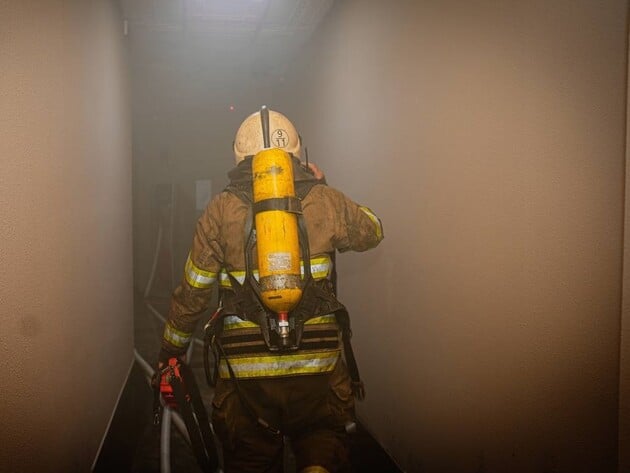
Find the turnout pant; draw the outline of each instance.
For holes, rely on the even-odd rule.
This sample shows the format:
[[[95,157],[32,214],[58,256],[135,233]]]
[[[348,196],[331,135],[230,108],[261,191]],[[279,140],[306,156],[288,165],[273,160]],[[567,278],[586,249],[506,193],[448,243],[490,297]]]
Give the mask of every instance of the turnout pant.
[[[256,415],[281,432],[277,434],[263,427],[243,405],[232,380],[218,379],[213,402],[212,420],[214,429],[222,444],[225,473],[283,473],[283,436],[288,436],[296,459],[297,472],[309,467],[320,466],[306,471],[327,471],[333,473],[351,472],[346,424],[354,419],[354,401],[351,389],[351,381],[345,364],[340,359],[334,371],[330,373],[279,378],[239,379],[238,384],[243,397]]]

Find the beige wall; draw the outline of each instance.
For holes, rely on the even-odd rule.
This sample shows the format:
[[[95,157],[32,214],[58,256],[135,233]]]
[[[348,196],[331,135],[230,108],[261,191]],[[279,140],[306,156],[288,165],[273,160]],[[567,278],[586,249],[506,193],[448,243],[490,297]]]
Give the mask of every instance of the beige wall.
[[[313,45],[276,93],[274,105],[294,117],[309,147],[311,159],[322,164],[330,182],[375,210],[384,220],[386,240],[374,253],[340,256],[341,294],[353,313],[354,345],[369,395],[359,408],[360,418],[408,472],[615,472],[617,451],[619,326],[621,291],[626,70],[626,1],[532,2],[459,2],[349,0],[340,2]]]
[[[148,276],[157,227],[151,201],[156,183],[170,181],[181,186],[176,234],[177,278],[192,235],[195,178],[213,178],[215,192],[221,189],[231,162],[229,147],[239,120],[265,102],[293,117],[308,146],[310,157],[324,167],[330,183],[372,208],[384,219],[386,239],[373,253],[340,256],[341,295],[353,313],[354,346],[369,395],[359,407],[360,418],[407,472],[615,472],[619,440],[623,468],[628,471],[628,444],[627,326],[623,337],[621,419],[619,423],[619,366],[623,231],[627,1],[616,0],[501,2],[341,0],[309,48],[272,89],[231,70],[228,58],[201,72],[195,54],[170,56],[156,44],[153,50],[139,47],[133,61],[134,107],[134,212],[136,284],[142,288]],[[238,106],[234,114],[226,113],[230,102]]]
[[[0,111],[0,305],[2,309],[2,328],[0,332],[0,358],[3,366],[0,411],[0,472],[89,472],[132,360],[131,149],[129,98],[122,22],[117,4],[109,1],[0,1]]]
[[[619,473],[630,473],[630,230],[628,226],[630,222],[630,193],[626,190],[630,189],[630,168],[626,165],[626,176],[625,217],[624,246],[623,295],[621,330],[620,365],[619,402]],[[627,144],[630,138],[630,125],[626,119],[626,164],[630,156]],[[626,117],[630,112],[630,103],[626,103]],[[626,98],[630,95],[630,82]]]

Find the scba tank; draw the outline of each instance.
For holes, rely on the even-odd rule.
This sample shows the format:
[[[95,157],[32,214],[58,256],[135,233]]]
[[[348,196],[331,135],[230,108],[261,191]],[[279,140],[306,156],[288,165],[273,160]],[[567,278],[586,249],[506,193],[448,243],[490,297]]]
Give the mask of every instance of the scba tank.
[[[296,200],[291,155],[278,148],[271,148],[260,151],[254,156],[252,166],[254,208],[259,208],[255,214],[256,239],[260,290],[262,301],[269,309],[279,314],[279,323],[282,336],[284,324],[288,333],[287,313],[296,306],[302,296],[300,261],[300,251],[297,216],[288,203]]]

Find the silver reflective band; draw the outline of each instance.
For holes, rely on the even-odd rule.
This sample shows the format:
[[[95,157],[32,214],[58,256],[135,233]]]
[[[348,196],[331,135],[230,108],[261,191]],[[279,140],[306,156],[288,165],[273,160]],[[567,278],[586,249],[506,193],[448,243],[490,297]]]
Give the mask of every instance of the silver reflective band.
[[[314,279],[321,279],[328,276],[332,268],[332,263],[329,257],[326,256],[311,258],[311,272]],[[222,269],[218,276],[221,287],[231,287],[230,279],[225,269]],[[245,280],[245,271],[232,271],[230,274],[241,284],[243,284]],[[259,274],[257,269],[252,271],[254,278],[258,281],[259,279]],[[300,262],[301,275],[304,276],[304,267],[303,262]]]
[[[224,326],[224,330],[227,330],[241,328],[255,328],[259,326],[253,322],[242,319],[240,317],[233,315],[225,316],[223,322]]]
[[[168,342],[177,347],[182,347],[186,346],[191,339],[192,335],[184,332],[179,331],[171,326],[169,322],[165,326],[163,337]]]
[[[251,328],[256,328],[259,326],[253,322],[243,319],[235,315],[224,316],[223,322],[224,326],[224,330]],[[319,324],[332,324],[336,323],[336,318],[334,314],[328,314],[309,319],[304,324],[308,326]]]
[[[327,372],[333,370],[337,362],[340,353],[340,349],[324,352],[308,353],[292,355],[252,356],[240,358],[229,358],[230,365],[236,377],[241,378],[284,376],[299,374],[310,374]],[[220,364],[220,376],[225,379],[229,378],[230,374],[225,359],[221,359]]]
[[[330,261],[327,261],[319,263],[315,263],[311,260],[311,271],[313,278],[318,279],[327,277],[330,271],[332,265],[331,265]],[[303,276],[304,272],[303,264],[301,264],[301,273]]]
[[[185,265],[185,278],[189,285],[198,288],[207,288],[211,286],[216,280],[217,274],[212,272],[206,271],[199,268],[193,263],[191,257],[189,255]]]
[[[220,273],[219,272],[219,277],[220,285],[224,287],[231,287],[231,282],[225,269],[222,269]],[[234,271],[230,273],[239,283],[239,284],[243,284],[245,280],[245,271]],[[259,280],[258,273],[255,269],[253,272],[254,277],[257,281]]]

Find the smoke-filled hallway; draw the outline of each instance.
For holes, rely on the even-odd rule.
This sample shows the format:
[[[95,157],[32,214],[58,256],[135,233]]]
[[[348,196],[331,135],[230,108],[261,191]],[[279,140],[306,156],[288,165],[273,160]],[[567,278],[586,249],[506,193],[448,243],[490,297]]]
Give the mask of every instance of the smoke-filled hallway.
[[[93,471],[97,473],[119,472],[146,473],[156,473],[160,471],[160,426],[153,426],[153,393],[149,386],[147,376],[137,362],[133,368],[98,460]],[[360,424],[352,438],[352,459],[356,471],[378,471],[382,473],[397,473],[401,471],[382,448]],[[135,345],[139,355],[146,360],[156,360],[163,329],[163,324],[147,306],[143,294],[137,293],[135,300]],[[196,459],[189,445],[174,424],[171,429],[170,453],[172,473],[201,472]],[[213,391],[206,383],[202,359],[203,353],[201,345],[195,344],[191,364],[197,378],[202,396],[210,410]],[[289,449],[285,457],[285,472],[292,473],[296,470]],[[163,313],[168,305],[153,298],[150,303],[153,308]]]
[[[404,472],[627,473],[630,469],[630,354],[627,206],[628,0],[532,1],[229,0],[5,0],[0,2],[0,266],[0,300],[3,312],[0,351],[10,385],[3,391],[0,472],[83,472],[96,465],[118,404],[143,402],[133,348],[143,344],[147,359],[157,355],[160,328],[134,321],[151,273],[162,207],[173,205],[170,258],[157,281],[167,293],[180,280],[196,221],[206,200],[222,191],[233,163],[232,142],[241,119],[266,104],[292,117],[311,159],[325,171],[328,182],[374,210],[383,220],[386,239],[372,253],[338,255],[339,293],[352,315],[353,344],[369,396],[356,409],[359,420]]]

